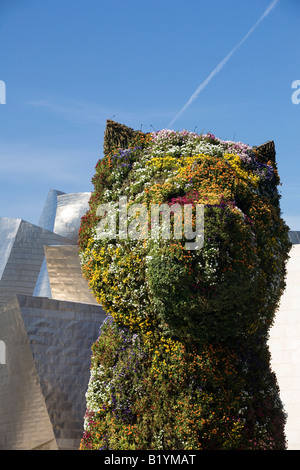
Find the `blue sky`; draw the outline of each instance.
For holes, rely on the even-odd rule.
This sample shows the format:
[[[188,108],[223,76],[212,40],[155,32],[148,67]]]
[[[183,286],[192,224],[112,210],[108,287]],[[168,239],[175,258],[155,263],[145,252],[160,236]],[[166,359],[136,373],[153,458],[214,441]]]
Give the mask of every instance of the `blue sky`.
[[[102,157],[103,141],[106,119],[110,118],[146,132],[166,128],[200,85],[250,30],[270,4],[272,0],[154,0],[150,1],[122,0],[0,0],[0,79],[6,84],[6,105],[0,105],[0,216],[21,218],[37,224],[50,187],[66,192],[92,191],[91,181],[97,161]],[[300,230],[300,197],[299,184],[300,162],[300,105],[292,104],[292,83],[300,78],[300,0],[279,0],[277,4],[183,113],[173,122],[172,129],[211,132],[221,139],[241,141],[250,145],[259,145],[268,140],[275,140],[282,195],[281,204],[283,216],[292,230]]]

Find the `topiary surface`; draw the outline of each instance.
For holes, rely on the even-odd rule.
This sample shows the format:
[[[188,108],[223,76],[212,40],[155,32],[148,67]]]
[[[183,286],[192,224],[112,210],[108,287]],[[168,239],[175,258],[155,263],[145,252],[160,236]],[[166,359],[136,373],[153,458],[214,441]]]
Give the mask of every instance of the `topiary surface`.
[[[273,142],[254,149],[242,143],[222,141],[211,134],[199,135],[187,131],[177,132],[169,130],[144,134],[108,120],[105,138],[105,155],[97,164],[89,211],[82,220],[79,241],[82,270],[94,295],[109,315],[93,348],[90,380],[87,393],[87,411],[81,449],[284,449],[286,445],[284,431],[285,415],[279,394],[276,378],[270,367],[270,356],[267,344],[268,334],[285,285],[286,263],[290,246],[287,227],[281,216],[278,173]],[[199,249],[187,249],[188,238],[183,230],[179,239],[171,229],[169,239],[150,237],[154,221],[149,217],[147,239],[137,222],[135,235],[131,237],[99,238],[97,231],[101,219],[96,209],[103,203],[120,210],[120,199],[126,197],[128,215],[138,203],[150,214],[154,204],[192,208],[194,230],[197,224],[196,205],[204,207],[204,229],[203,246]],[[175,227],[175,215],[170,217],[171,228]],[[135,221],[134,215],[127,220],[129,224]]]

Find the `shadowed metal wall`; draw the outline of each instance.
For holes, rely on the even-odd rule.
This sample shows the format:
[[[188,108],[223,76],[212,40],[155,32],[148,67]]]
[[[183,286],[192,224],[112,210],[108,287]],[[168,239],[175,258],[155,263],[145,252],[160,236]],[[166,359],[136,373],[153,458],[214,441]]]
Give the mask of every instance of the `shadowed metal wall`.
[[[102,308],[95,305],[62,301],[21,295],[17,295],[15,298],[0,308],[0,337],[6,346],[6,364],[0,365],[0,449],[78,449],[83,430],[83,420],[85,412],[85,395],[89,378],[91,347],[98,337],[99,328],[106,316]]]
[[[15,298],[0,308],[0,336],[6,346],[6,364],[0,364],[0,449],[25,450],[41,447],[47,449],[58,449],[41,388],[23,321],[18,299]]]

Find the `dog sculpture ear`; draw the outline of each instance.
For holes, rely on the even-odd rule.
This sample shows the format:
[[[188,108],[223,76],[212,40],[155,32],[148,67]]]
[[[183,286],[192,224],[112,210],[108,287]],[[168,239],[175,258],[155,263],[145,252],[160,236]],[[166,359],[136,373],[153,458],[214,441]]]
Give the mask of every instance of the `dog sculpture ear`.
[[[130,142],[136,134],[141,134],[141,131],[136,131],[131,128],[124,125],[108,119],[106,125],[104,137],[104,155],[108,155],[113,149],[120,148],[125,149],[129,147]]]
[[[262,163],[266,163],[271,160],[272,164],[276,162],[276,157],[275,146],[274,141],[269,141],[255,148],[258,158]]]

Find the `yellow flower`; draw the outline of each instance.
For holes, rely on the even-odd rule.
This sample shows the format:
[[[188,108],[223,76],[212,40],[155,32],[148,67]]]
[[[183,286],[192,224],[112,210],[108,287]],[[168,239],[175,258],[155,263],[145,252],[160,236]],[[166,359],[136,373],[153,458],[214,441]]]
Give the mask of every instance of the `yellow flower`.
[[[241,168],[241,160],[239,156],[235,154],[226,154],[228,153],[224,154],[224,159],[228,161],[238,177],[245,181],[246,181],[251,183],[253,187],[257,187],[259,181],[259,177],[250,172],[245,170]]]

